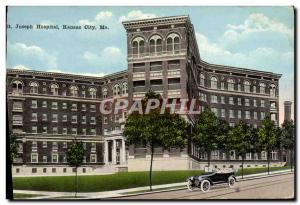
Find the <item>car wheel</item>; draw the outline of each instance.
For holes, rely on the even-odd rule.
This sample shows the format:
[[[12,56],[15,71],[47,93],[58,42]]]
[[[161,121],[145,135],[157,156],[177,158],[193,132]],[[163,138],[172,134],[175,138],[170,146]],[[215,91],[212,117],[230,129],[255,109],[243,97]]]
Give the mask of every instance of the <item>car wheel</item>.
[[[191,180],[189,178],[187,181],[187,187],[189,191],[193,191],[195,189],[195,185],[194,187],[193,184]]]
[[[228,179],[228,184],[230,188],[233,188],[235,184],[235,178],[232,176],[231,175]]]
[[[210,182],[207,180],[203,180],[201,183],[201,188],[202,192],[208,192],[210,189]]]

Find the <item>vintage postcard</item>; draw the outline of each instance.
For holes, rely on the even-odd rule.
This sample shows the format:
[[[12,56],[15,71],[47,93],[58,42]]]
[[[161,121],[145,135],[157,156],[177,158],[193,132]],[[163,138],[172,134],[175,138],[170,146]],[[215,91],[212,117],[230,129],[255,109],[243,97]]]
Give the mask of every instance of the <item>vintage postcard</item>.
[[[294,119],[295,97],[294,93],[295,77],[294,50],[295,46],[294,7],[196,7],[163,7],[47,6],[7,6],[6,45],[7,163],[7,198],[17,200],[186,200],[246,199],[250,200],[295,199],[295,136]]]

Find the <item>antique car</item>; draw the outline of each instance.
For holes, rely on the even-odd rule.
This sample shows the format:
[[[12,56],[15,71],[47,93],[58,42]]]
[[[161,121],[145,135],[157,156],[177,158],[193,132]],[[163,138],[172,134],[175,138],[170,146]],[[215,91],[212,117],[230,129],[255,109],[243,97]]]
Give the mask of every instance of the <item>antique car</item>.
[[[188,190],[192,191],[196,188],[200,188],[203,192],[207,192],[210,190],[211,186],[218,184],[227,184],[230,188],[234,187],[236,180],[234,173],[234,171],[230,169],[219,169],[212,172],[209,172],[199,176],[192,176],[187,179],[187,186]]]

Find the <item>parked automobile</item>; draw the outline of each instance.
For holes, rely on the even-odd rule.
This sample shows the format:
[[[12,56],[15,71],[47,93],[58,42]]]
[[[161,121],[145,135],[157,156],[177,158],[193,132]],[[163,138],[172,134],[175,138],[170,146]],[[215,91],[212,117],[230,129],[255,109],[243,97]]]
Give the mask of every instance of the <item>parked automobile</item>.
[[[219,169],[212,172],[209,172],[199,176],[192,176],[187,179],[187,186],[188,190],[192,191],[196,188],[200,188],[203,192],[207,192],[210,190],[211,186],[213,186],[217,184],[223,184],[227,183],[230,188],[234,187],[236,180],[236,178],[232,169]]]

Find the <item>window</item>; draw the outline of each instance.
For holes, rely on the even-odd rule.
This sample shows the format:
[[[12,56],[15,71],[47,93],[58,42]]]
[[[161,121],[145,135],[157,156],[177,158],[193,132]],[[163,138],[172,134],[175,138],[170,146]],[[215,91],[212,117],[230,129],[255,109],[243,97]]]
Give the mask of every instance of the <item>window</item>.
[[[229,110],[229,116],[230,118],[234,118],[234,110]]]
[[[90,96],[92,99],[96,99],[96,90],[97,92],[96,88],[90,88],[89,91]]]
[[[57,127],[53,127],[52,130],[53,135],[54,134],[58,134],[58,128]]]
[[[180,42],[179,35],[174,33],[167,35],[167,54],[178,54],[180,51]]]
[[[104,116],[103,118],[103,122],[104,124],[108,124],[108,117]]]
[[[58,163],[58,154],[52,154],[52,163]]]
[[[223,82],[221,82],[221,90],[224,90],[225,88],[225,83]]]
[[[245,119],[250,119],[250,111],[245,111]]]
[[[62,109],[67,109],[67,103],[64,102],[62,105]]]
[[[232,79],[228,79],[227,83],[228,81],[228,90],[230,91],[234,91],[234,80]]]
[[[246,98],[245,101],[245,106],[250,106],[250,100]]]
[[[42,146],[43,148],[47,148],[47,141],[43,141],[43,145]]]
[[[68,134],[67,133],[67,128],[63,128],[62,133],[64,135]]]
[[[52,150],[57,150],[58,148],[58,143],[56,142],[52,142]]]
[[[234,127],[235,125],[235,123],[231,122],[229,124],[230,127]]]
[[[253,93],[254,93],[258,92],[256,90],[256,86],[253,86],[252,89],[253,89]]]
[[[217,89],[217,85],[218,81],[216,77],[211,77],[211,88],[213,89]]]
[[[238,110],[238,119],[241,119],[242,118],[241,111],[242,110]]]
[[[72,118],[72,123],[76,124],[77,122],[77,115],[73,115]]]
[[[92,124],[96,124],[96,120],[95,117],[91,117],[90,122]]]
[[[86,135],[86,128],[82,128],[82,135]]]
[[[138,57],[136,58],[144,57],[145,49],[145,40],[141,37],[136,37],[132,42],[132,53],[133,57]]]
[[[16,80],[12,82],[12,87],[13,89],[12,94],[15,95],[22,95],[23,93],[23,83],[21,81],[17,80]]]
[[[67,115],[63,115],[62,120],[63,122],[67,122]]]
[[[32,121],[36,122],[37,120],[37,113],[32,113],[31,121]]]
[[[95,128],[91,128],[91,135],[96,135],[96,133]]]
[[[200,86],[205,86],[205,78],[204,74],[201,73],[200,76]]]
[[[56,102],[52,102],[52,109],[58,109],[58,103]]]
[[[37,168],[32,168],[32,173],[37,173]]]
[[[221,96],[221,104],[225,104],[225,96]]]
[[[113,88],[113,95],[116,96],[120,95],[120,85],[119,84],[115,84]]]
[[[265,112],[261,112],[261,119],[262,121],[265,117]]]
[[[153,35],[150,39],[149,44],[150,42],[150,55],[152,56],[161,55],[162,53],[162,38],[158,35]]]
[[[58,115],[56,114],[52,114],[52,122],[58,122]]]
[[[265,107],[265,101],[263,100],[261,100],[261,105],[260,103],[261,107]]]
[[[238,105],[242,105],[241,98],[238,98]]]
[[[38,154],[36,153],[32,153],[31,156],[31,163],[38,163]]]
[[[37,133],[37,126],[32,126],[32,133],[35,134]]]
[[[276,86],[273,84],[271,84],[270,87],[270,96],[272,97],[276,97]]]
[[[97,159],[96,154],[90,154],[90,162],[92,163],[96,163],[97,161]]]
[[[250,91],[250,82],[248,81],[244,81],[244,91],[249,93]]]
[[[221,109],[221,117],[225,117],[225,109]]]
[[[42,107],[45,108],[47,108],[47,101],[43,101],[42,103]]]
[[[211,103],[218,103],[218,99],[216,95],[211,95]]]
[[[37,100],[32,100],[31,103],[31,108],[37,108]]]
[[[128,93],[128,87],[127,82],[123,82],[122,85],[122,94],[124,95]]]
[[[35,82],[31,82],[30,85],[30,93],[33,94],[38,94],[38,84]]]
[[[81,94],[81,95],[84,99],[86,96],[86,91],[82,91]]]
[[[47,163],[47,155],[44,155],[43,158],[43,163]]]
[[[265,94],[266,89],[265,91],[266,85],[264,83],[260,83],[259,87],[260,85],[260,94]]]
[[[67,96],[67,91],[65,90],[62,91],[62,96]]]
[[[46,134],[47,134],[47,127],[45,125],[43,128],[43,133]]]
[[[82,111],[86,111],[86,104],[82,104],[82,108],[81,109]]]
[[[253,117],[256,121],[257,117],[257,112],[254,111],[253,113]]]
[[[23,123],[23,116],[21,115],[13,115],[13,125],[22,125]]]
[[[58,94],[58,85],[56,84],[51,84],[50,88],[51,90],[51,94],[57,96]]]
[[[77,135],[77,128],[72,128],[72,135]]]
[[[63,142],[63,148],[67,148],[67,142]]]
[[[238,84],[238,91],[241,91],[241,84]]]
[[[32,150],[36,150],[37,148],[37,141],[32,141]]]
[[[76,97],[78,97],[78,87],[74,86],[71,86],[70,88],[70,92],[71,96]]]
[[[267,156],[266,151],[262,151],[261,154],[261,158],[262,160],[266,160],[267,158]]]
[[[103,97],[104,99],[107,98],[107,94],[108,94],[107,88],[103,88],[103,92],[102,90]]]
[[[63,157],[63,163],[67,163],[66,155],[61,156]]]
[[[77,104],[73,103],[71,109],[73,111],[77,111]]]
[[[80,123],[85,124],[86,124],[86,116],[82,116],[82,122]]]
[[[229,97],[229,103],[230,105],[234,105],[234,102],[233,97]]]
[[[207,100],[207,95],[203,93],[200,93],[200,100],[206,102]]]
[[[256,99],[253,99],[253,106],[256,107],[257,107],[257,103]]]
[[[90,105],[90,110],[91,112],[95,112],[96,110],[96,109],[95,105]]]

